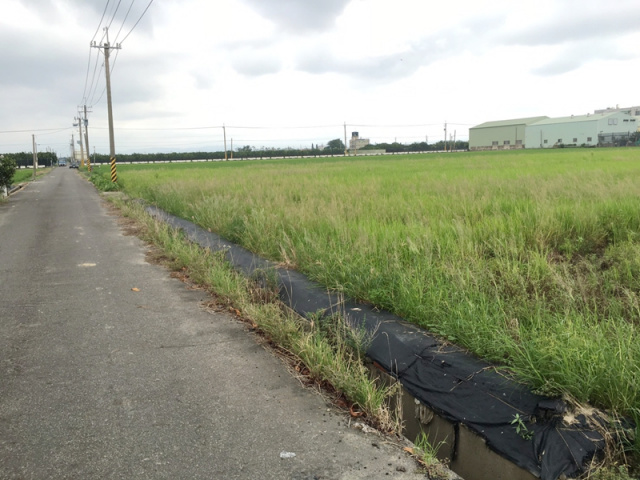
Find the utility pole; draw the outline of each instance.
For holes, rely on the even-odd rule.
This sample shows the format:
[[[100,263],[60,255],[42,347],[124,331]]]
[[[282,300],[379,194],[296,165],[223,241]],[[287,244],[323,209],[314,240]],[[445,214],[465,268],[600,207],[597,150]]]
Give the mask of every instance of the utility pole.
[[[80,151],[81,149],[80,156],[80,166],[84,168],[84,150],[83,145],[82,124],[82,120],[79,116],[74,119],[77,121],[77,125],[79,128],[79,137]],[[75,123],[74,126],[76,125]]]
[[[233,160],[233,138],[231,138],[231,144],[230,159]]]
[[[33,180],[37,179],[36,178],[37,160],[37,149],[35,140],[35,136],[36,135],[32,134],[32,138],[33,158]]]
[[[108,37],[108,27],[105,27],[106,37],[107,41],[102,45],[98,45],[94,42],[92,43],[91,47],[102,49],[104,54],[105,62],[106,84],[108,115],[109,131],[110,149],[110,157],[111,179],[113,183],[117,182],[116,160],[113,122],[112,103],[111,92],[110,71],[109,62],[110,50],[122,48],[119,43],[114,46],[110,45]]]
[[[75,154],[75,147],[74,136],[72,133],[71,138],[72,136],[71,141],[70,147],[71,145],[71,158],[70,162],[75,162],[76,159]]]
[[[453,140],[452,151],[455,150],[456,146],[456,138],[457,130],[454,130]]]
[[[346,157],[348,153],[347,146],[347,136],[346,121],[344,124],[344,139],[345,151],[345,155]]]
[[[228,160],[227,155],[227,151],[226,132],[226,128],[224,124],[223,125],[222,129],[223,128],[224,146],[224,158],[226,162]]]
[[[87,107],[85,104],[84,106],[84,118],[83,118],[85,130],[84,129],[85,140],[85,144],[87,155],[87,164],[88,172],[90,173],[92,169],[91,167],[90,152],[89,146],[88,131]]]
[[[447,152],[447,124],[445,120],[444,129],[444,142],[445,152]]]

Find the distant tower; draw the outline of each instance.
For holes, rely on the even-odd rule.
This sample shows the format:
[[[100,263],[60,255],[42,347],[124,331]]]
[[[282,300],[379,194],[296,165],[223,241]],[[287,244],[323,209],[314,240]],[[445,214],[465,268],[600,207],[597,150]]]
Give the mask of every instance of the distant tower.
[[[352,136],[350,140],[350,144],[349,146],[350,150],[355,151],[367,145],[369,145],[370,141],[369,139],[363,139],[359,137],[359,132],[352,132]]]

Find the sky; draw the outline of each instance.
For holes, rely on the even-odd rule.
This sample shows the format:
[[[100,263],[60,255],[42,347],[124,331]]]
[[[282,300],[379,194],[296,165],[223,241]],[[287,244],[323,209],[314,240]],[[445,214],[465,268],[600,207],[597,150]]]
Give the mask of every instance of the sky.
[[[33,134],[39,151],[49,150],[68,157],[73,134],[78,140],[78,128],[73,126],[79,108],[88,107],[90,152],[109,153],[107,100],[105,90],[104,48],[97,48],[109,42],[116,153],[222,151],[226,132],[227,148],[312,147],[357,131],[373,143],[443,141],[445,122],[448,135],[466,141],[469,127],[488,121],[546,115],[552,117],[585,114],[601,108],[640,105],[638,75],[640,71],[640,4],[639,0],[448,0],[150,0],[1,0],[0,13],[0,153],[31,151]]]

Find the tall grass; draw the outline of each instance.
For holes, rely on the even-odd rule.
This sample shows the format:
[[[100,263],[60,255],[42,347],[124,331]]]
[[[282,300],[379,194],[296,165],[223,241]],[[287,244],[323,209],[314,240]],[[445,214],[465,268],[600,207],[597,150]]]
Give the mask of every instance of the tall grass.
[[[177,215],[188,218],[260,254],[296,268],[330,288],[390,310],[489,359],[509,366],[535,388],[551,393],[566,392],[583,401],[630,414],[640,407],[638,325],[640,321],[640,151],[633,149],[603,150],[571,150],[547,152],[487,153],[309,160],[295,160],[126,167],[119,169],[120,182],[130,195],[144,198]]]
[[[119,208],[121,213],[135,220],[141,236],[161,249],[164,261],[177,270],[186,272],[190,280],[215,293],[218,303],[230,305],[254,326],[263,332],[282,349],[306,366],[306,374],[317,383],[328,383],[364,414],[379,428],[386,432],[398,430],[396,414],[390,410],[390,399],[397,393],[397,385],[386,385],[372,377],[362,355],[362,349],[368,338],[364,332],[351,325],[343,315],[335,315],[327,319],[319,317],[310,324],[296,316],[288,309],[283,309],[276,291],[270,290],[278,284],[270,281],[276,272],[261,272],[264,282],[256,282],[260,275],[250,279],[233,270],[220,252],[215,253],[188,242],[181,233],[145,214],[141,205],[112,198],[112,203]]]
[[[16,170],[13,176],[12,180],[12,184],[16,184],[31,180],[33,177],[33,170],[31,169],[18,169],[20,170]]]

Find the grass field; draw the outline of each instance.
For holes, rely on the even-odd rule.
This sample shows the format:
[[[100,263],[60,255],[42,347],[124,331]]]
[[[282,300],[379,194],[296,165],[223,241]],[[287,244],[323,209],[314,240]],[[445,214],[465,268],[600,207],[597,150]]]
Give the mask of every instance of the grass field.
[[[118,166],[120,184],[131,196],[143,198],[172,213],[187,218],[266,257],[303,271],[316,281],[358,299],[374,303],[512,370],[540,392],[567,393],[580,400],[630,415],[640,411],[640,186],[640,150],[629,148],[449,154],[188,164]]]
[[[27,181],[30,181],[33,177],[33,170],[31,169],[20,169],[15,172],[12,181],[13,185]]]

